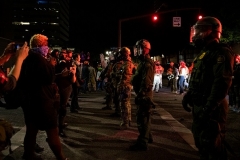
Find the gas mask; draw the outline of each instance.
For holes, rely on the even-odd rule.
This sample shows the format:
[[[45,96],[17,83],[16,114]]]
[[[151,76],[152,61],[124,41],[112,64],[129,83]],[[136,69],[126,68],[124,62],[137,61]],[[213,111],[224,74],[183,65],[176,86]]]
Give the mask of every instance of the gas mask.
[[[31,49],[38,52],[42,55],[42,56],[46,58],[48,54],[49,47],[47,46],[42,46],[40,47],[36,47]]]

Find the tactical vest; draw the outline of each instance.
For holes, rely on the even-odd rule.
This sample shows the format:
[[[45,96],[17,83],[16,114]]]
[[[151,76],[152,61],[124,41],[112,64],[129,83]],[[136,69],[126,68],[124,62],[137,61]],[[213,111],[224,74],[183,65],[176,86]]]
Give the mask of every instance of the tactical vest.
[[[122,65],[123,65],[123,61],[119,61],[115,63],[112,70],[111,77],[113,86],[116,88],[118,83],[120,82],[120,79],[123,72]]]
[[[194,97],[199,98],[203,96],[207,97],[214,91],[211,91],[212,85],[219,85],[215,82],[213,81],[217,78],[214,77],[216,73],[214,73],[214,65],[217,65],[217,63],[225,63],[230,67],[228,69],[230,73],[232,71],[231,64],[232,62],[225,62],[227,58],[228,59],[232,60],[231,56],[233,56],[233,53],[231,49],[225,45],[220,44],[216,43],[207,48],[202,50],[198,56],[193,60],[194,64],[189,84],[189,90]],[[228,78],[231,79],[231,75],[225,75],[230,77]],[[224,72],[220,73],[223,74],[223,73]]]
[[[127,60],[123,62],[122,68],[123,72],[120,78],[120,83],[126,85],[131,85],[131,78],[133,74],[135,67],[131,60]]]
[[[147,62],[148,63],[153,67],[153,73],[149,76],[151,76],[153,80],[154,77],[155,65],[153,61],[149,58],[145,59],[145,60],[140,62],[140,64],[139,64],[135,74],[132,78],[132,81],[131,81],[135,92],[138,93],[139,93],[139,92],[141,88],[142,79],[143,77],[142,78],[143,74],[143,71]]]

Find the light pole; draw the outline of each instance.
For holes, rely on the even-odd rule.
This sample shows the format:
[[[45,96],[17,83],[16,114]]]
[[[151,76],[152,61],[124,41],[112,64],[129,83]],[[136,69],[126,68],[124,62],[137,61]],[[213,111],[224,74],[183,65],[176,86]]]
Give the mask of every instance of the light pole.
[[[122,33],[121,28],[122,22],[133,20],[142,18],[151,16],[154,14],[146,14],[144,15],[136,16],[127,18],[119,19],[118,24],[118,47],[121,48],[121,33],[122,35],[121,31]],[[176,9],[165,11],[160,12],[156,13],[155,12],[155,16],[157,14],[163,14],[173,12],[179,11],[190,10],[198,10],[201,8],[183,8],[179,9]]]

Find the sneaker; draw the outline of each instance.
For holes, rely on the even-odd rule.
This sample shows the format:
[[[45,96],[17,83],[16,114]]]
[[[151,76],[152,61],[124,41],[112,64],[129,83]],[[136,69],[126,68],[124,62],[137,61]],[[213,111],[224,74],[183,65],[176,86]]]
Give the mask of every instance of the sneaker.
[[[240,113],[240,108],[237,109],[236,107],[235,111],[236,113]]]
[[[141,143],[137,143],[133,145],[128,148],[132,151],[147,151],[148,149],[147,145],[139,144]]]
[[[104,107],[103,106],[102,110],[112,110],[112,108],[108,106]]]

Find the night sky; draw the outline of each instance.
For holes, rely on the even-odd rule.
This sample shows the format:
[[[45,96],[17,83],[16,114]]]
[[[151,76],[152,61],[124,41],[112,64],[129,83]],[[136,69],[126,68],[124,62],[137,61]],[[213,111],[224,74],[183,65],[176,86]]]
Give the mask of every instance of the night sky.
[[[75,0],[70,0],[70,42],[71,46],[76,48],[79,51],[89,52],[95,54],[103,53],[104,52],[112,47],[118,47],[118,23],[119,19],[134,17],[153,13],[164,3],[165,5],[160,8],[159,12],[162,12],[177,9],[190,8],[189,10],[179,11],[175,11],[168,13],[159,15],[157,23],[153,21],[151,16],[123,22],[121,26],[122,30],[122,38],[121,44],[130,48],[131,49],[137,40],[144,38],[150,41],[152,48],[151,55],[156,55],[169,52],[179,52],[186,46],[189,44],[189,39],[190,27],[197,21],[197,17],[200,13],[204,16],[214,16],[218,17],[221,8],[228,9],[230,12],[232,8],[237,8],[237,4],[239,7],[239,2],[231,3],[230,0],[222,0],[217,3],[204,0],[196,1],[191,1],[181,0],[184,2],[172,0],[165,1],[149,0],[125,0],[103,1],[85,1],[81,5],[80,2]],[[172,17],[181,17],[181,23],[182,27],[172,27]],[[200,8],[198,9],[190,9],[192,8]]]

